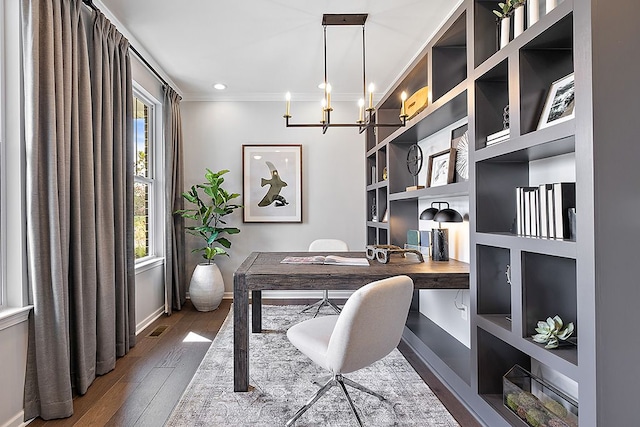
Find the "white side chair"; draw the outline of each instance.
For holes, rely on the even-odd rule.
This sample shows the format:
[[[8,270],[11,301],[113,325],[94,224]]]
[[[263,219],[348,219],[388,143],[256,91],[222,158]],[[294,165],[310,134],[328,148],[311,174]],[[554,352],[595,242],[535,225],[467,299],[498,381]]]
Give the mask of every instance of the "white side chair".
[[[347,391],[345,384],[383,400],[384,397],[345,377],[343,375],[366,367],[388,355],[400,341],[410,306],[414,287],[412,279],[407,276],[396,276],[367,284],[354,292],[343,307],[341,314],[310,319],[294,325],[287,332],[287,336],[291,343],[313,361],[331,373],[330,379],[319,390],[285,425],[291,426],[323,395],[333,386],[339,385],[344,394],[359,425],[363,425],[359,415]]]
[[[349,250],[347,243],[338,239],[318,239],[311,242],[308,251],[311,252],[344,252]],[[331,307],[336,313],[340,314],[340,308],[329,300],[329,294],[328,290],[323,290],[323,299],[322,299],[315,303],[307,306],[301,311],[303,313],[308,311],[315,307],[317,307],[314,318],[318,315],[322,307],[327,306]]]

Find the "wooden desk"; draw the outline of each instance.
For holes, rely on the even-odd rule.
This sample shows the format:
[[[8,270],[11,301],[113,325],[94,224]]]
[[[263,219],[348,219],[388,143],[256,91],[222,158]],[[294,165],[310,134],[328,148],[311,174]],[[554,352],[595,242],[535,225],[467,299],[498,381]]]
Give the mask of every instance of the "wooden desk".
[[[261,332],[261,290],[355,290],[370,282],[402,274],[413,278],[415,289],[469,289],[469,264],[453,260],[442,262],[435,262],[428,260],[422,264],[410,258],[405,259],[395,255],[388,264],[382,264],[376,261],[369,261],[370,267],[352,266],[282,264],[279,262],[287,256],[308,256],[320,253],[300,252],[254,252],[249,255],[234,274],[234,392],[248,391],[249,381],[249,327],[248,323],[249,291],[252,291],[252,324],[254,332]],[[364,257],[364,252],[341,252],[339,256]]]

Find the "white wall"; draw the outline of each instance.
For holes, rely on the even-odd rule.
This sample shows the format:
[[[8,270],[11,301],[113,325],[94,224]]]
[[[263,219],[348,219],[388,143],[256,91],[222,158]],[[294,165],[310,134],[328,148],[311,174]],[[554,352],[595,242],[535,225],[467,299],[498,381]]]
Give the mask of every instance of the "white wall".
[[[331,237],[345,240],[352,250],[365,250],[365,207],[364,136],[359,134],[355,128],[330,128],[324,136],[319,128],[286,128],[283,117],[284,102],[181,102],[184,142],[185,186],[189,187],[203,180],[205,168],[214,170],[229,169],[225,182],[225,189],[242,194],[242,166],[241,157],[243,144],[302,144],[303,164],[303,223],[273,223],[267,224],[243,223],[241,209],[230,216],[229,224],[240,227],[241,233],[230,237],[232,244],[229,258],[223,257],[217,261],[223,275],[227,296],[232,296],[233,272],[252,251],[306,251],[310,242],[316,238]],[[293,122],[315,122],[320,120],[320,103],[293,103],[292,108]],[[357,113],[357,108],[348,103],[333,103],[332,121],[353,121],[346,111]],[[200,259],[199,255],[188,253],[187,272],[188,278]],[[187,235],[187,247],[189,251],[201,244],[195,237]],[[273,291],[265,295],[278,296]]]
[[[136,268],[136,292],[135,305],[136,327],[136,334],[139,333],[164,313],[165,302],[164,283],[164,259],[159,259],[155,262]]]

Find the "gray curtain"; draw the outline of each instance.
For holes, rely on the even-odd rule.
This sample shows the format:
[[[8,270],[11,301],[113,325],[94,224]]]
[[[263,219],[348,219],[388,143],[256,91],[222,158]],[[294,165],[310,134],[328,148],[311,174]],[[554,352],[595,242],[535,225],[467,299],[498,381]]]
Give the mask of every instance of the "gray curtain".
[[[123,355],[135,344],[133,222],[133,139],[131,75],[127,40],[119,34],[104,16],[84,8],[80,0],[22,0],[23,41],[25,100],[26,179],[28,271],[31,303],[35,306],[31,315],[25,386],[25,421],[38,415],[45,419],[70,416],[73,412],[73,393],[84,394],[95,377],[114,369],[116,358]]]
[[[180,109],[181,97],[170,87],[165,84],[163,105],[164,115],[165,172],[166,182],[165,190],[166,220],[165,230],[166,235],[165,274],[165,310],[169,315],[174,310],[180,310],[186,299],[185,266],[185,258],[184,251],[185,247],[184,220],[180,215],[174,214],[176,210],[184,208],[182,193],[184,188],[183,155],[183,144]]]

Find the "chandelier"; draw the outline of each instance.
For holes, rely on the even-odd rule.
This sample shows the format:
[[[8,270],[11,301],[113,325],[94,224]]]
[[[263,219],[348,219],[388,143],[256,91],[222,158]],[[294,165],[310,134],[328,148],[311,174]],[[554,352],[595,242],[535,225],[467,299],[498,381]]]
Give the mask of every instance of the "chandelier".
[[[392,123],[377,123],[373,115],[374,111],[373,102],[374,84],[369,84],[368,107],[364,109],[367,90],[365,56],[365,24],[368,14],[324,14],[322,21],[324,41],[324,80],[322,84],[324,95],[322,101],[322,120],[316,123],[290,123],[291,115],[291,94],[287,91],[286,98],[286,107],[284,116],[287,127],[321,127],[324,135],[329,127],[357,127],[360,133],[372,127],[402,127],[406,125],[407,116],[405,109],[406,93],[402,91],[401,100],[401,107],[399,116],[400,122]],[[331,85],[328,80],[327,67],[327,26],[346,25],[352,26],[357,25],[362,25],[362,98],[358,101],[359,109],[358,119],[352,123],[331,123],[331,114],[333,110],[331,104]]]

